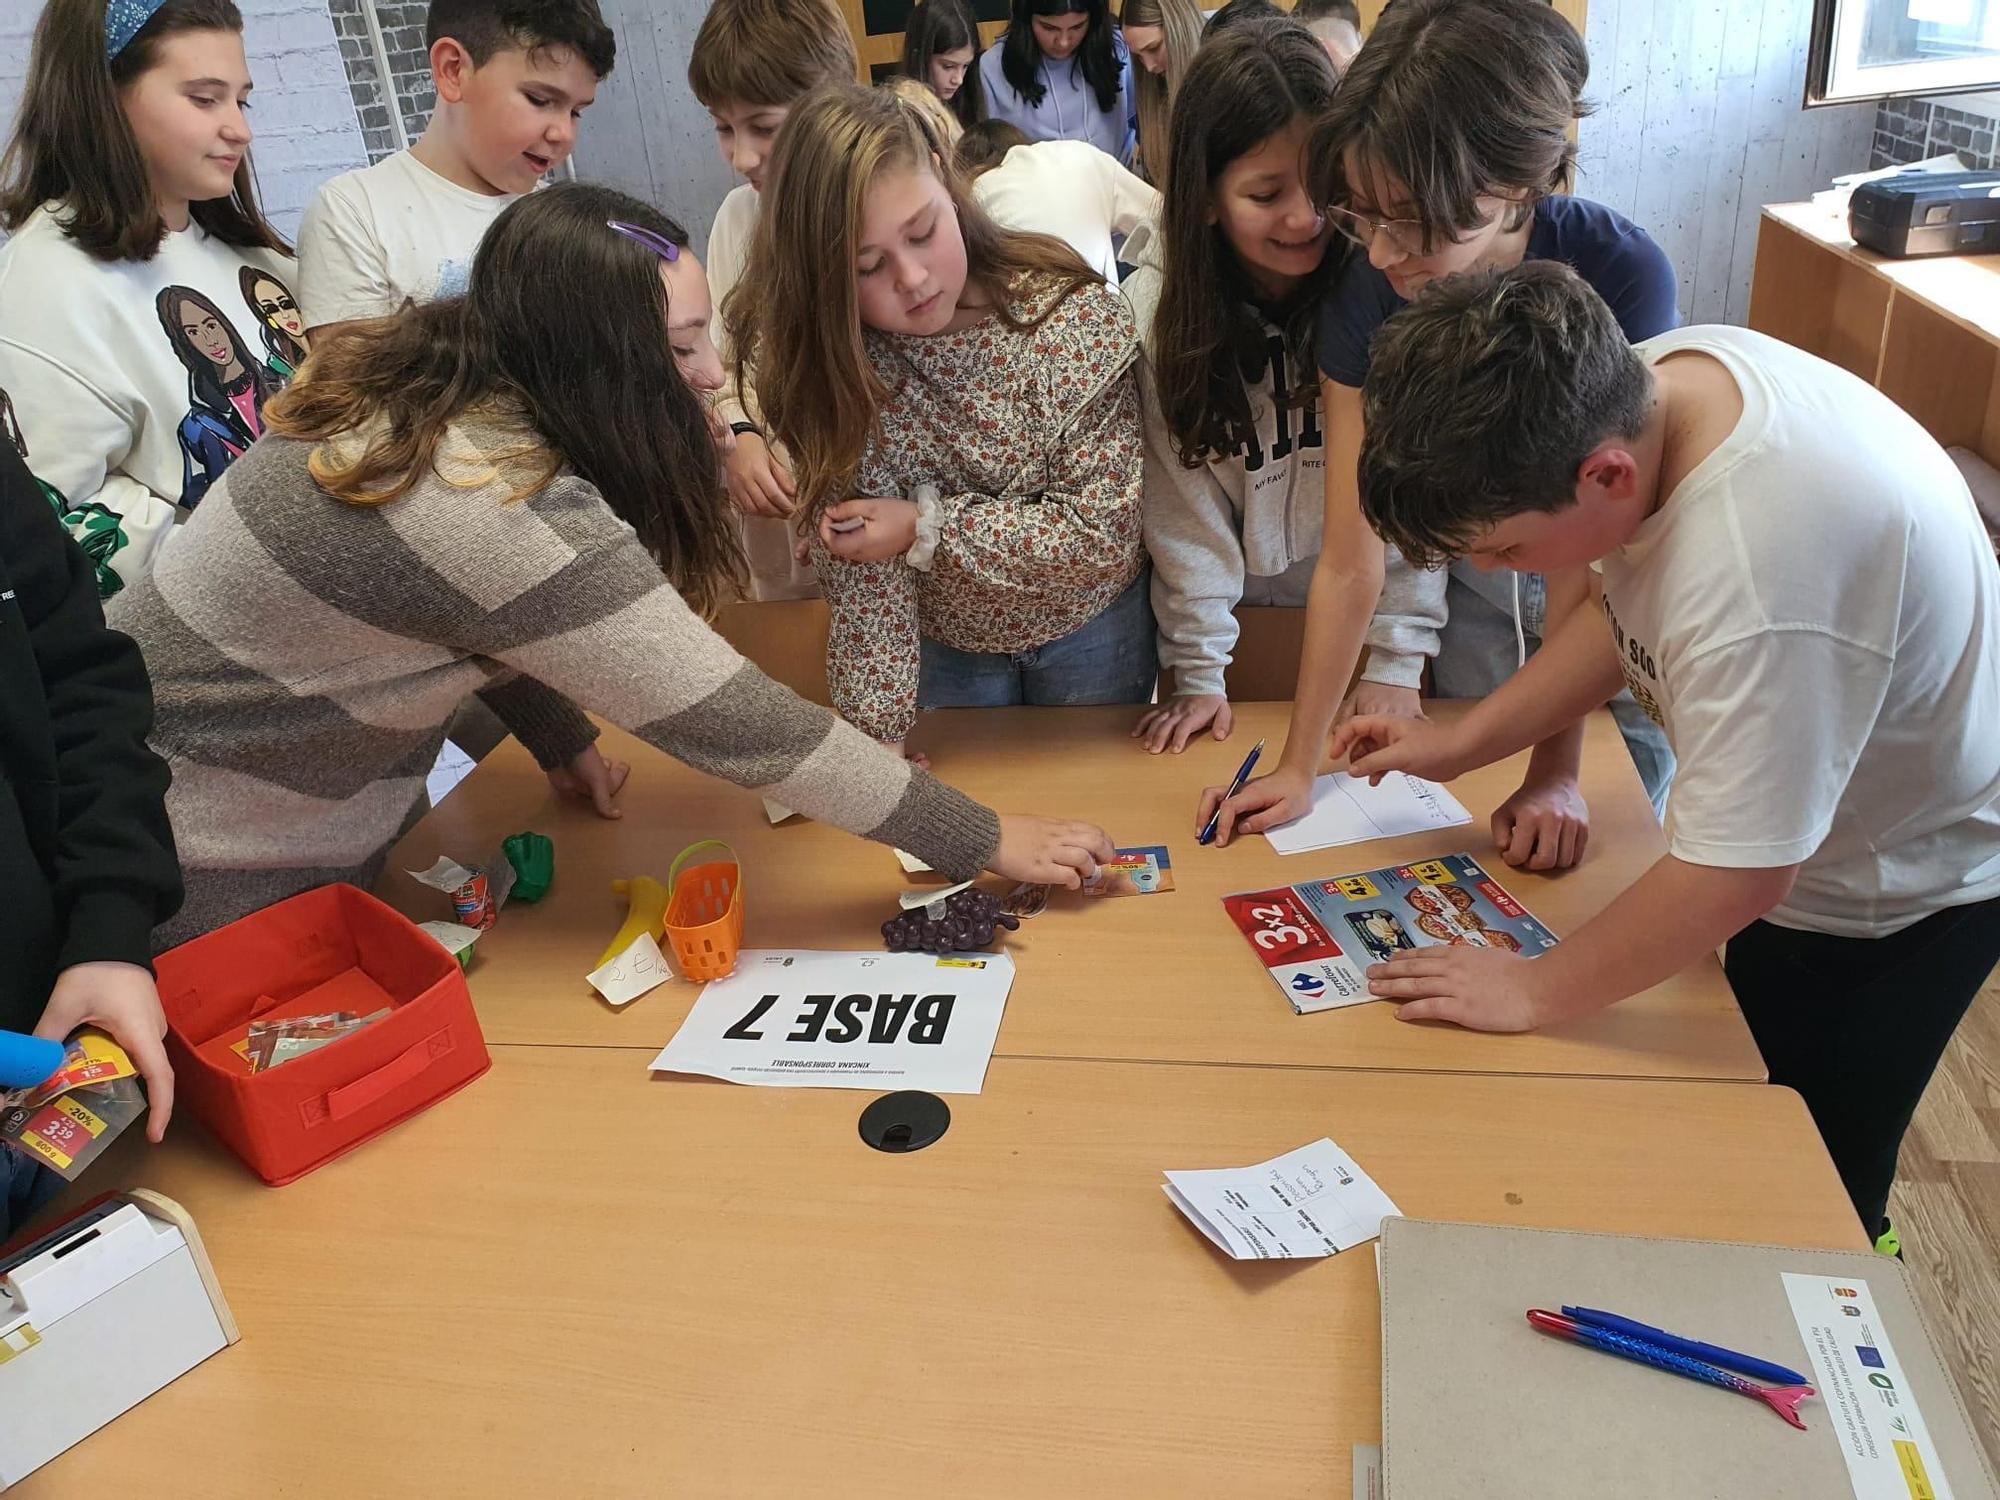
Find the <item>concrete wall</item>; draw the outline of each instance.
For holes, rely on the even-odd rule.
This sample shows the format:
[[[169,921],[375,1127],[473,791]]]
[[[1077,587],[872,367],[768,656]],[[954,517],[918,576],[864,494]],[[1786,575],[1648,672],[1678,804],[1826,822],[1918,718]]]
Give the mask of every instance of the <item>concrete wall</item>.
[[[740,180],[718,155],[711,119],[687,86],[687,64],[696,32],[707,9],[707,0],[599,0],[602,12],[618,37],[618,64],[588,115],[574,159],[579,177],[604,182],[656,204],[689,230],[696,253],[705,257],[708,230],[721,200]]]
[[[1593,65],[1589,92],[1600,111],[1581,125],[1579,192],[1624,212],[1660,240],[1680,274],[1680,309],[1687,322],[1743,322],[1762,204],[1805,199],[1839,173],[1867,167],[1876,135],[1876,109],[1872,103],[1806,111],[1801,106],[1812,0],[1589,0],[1586,38]]]

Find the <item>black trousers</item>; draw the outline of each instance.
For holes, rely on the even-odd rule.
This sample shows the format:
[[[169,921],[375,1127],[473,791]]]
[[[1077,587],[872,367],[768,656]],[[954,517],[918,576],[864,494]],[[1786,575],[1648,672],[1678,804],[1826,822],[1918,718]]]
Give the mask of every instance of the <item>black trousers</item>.
[[[1868,939],[1800,931],[1758,921],[1733,938],[1726,947],[1725,971],[1770,1072],[1771,1081],[1801,1093],[1869,1236],[1879,1234],[1902,1140],[1948,1041],[2000,957],[2000,897],[1980,903],[1946,909],[1888,937]]]

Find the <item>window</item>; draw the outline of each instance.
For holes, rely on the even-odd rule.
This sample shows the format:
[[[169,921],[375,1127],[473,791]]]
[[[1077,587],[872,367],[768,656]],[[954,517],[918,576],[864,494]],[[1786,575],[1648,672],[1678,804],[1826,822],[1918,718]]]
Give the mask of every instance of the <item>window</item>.
[[[1902,96],[1959,93],[2000,87],[2000,0],[1815,0],[1806,93],[1807,106]]]

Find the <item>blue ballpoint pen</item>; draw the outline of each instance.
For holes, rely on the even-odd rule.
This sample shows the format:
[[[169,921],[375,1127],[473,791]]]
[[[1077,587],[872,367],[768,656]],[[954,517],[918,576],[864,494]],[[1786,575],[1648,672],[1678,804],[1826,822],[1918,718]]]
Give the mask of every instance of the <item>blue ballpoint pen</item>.
[[[1786,1367],[1719,1347],[1680,1338],[1659,1329],[1606,1312],[1586,1308],[1565,1306],[1561,1310],[1564,1315],[1579,1323],[1647,1341],[1675,1352],[1771,1383],[1784,1386],[1801,1386],[1809,1383],[1806,1377]]]
[[[1198,843],[1203,846],[1210,845],[1216,837],[1222,802],[1226,802],[1240,792],[1248,781],[1266,743],[1261,739],[1251,750],[1234,777],[1224,797],[1210,817],[1198,836]]]

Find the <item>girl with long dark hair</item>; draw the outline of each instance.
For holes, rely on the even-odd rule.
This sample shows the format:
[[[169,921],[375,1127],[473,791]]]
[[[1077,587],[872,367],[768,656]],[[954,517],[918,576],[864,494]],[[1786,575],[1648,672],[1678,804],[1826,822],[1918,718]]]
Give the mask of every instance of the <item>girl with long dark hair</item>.
[[[1128,55],[1105,0],[1013,0],[1008,29],[981,57],[979,66],[988,117],[1016,125],[1031,141],[1070,139],[1089,142],[1125,163],[1130,160],[1133,141]]]
[[[169,805],[187,875],[188,902],[158,941],[176,943],[296,892],[336,879],[367,885],[424,794],[424,781],[462,697],[475,689],[567,792],[585,794],[609,817],[627,768],[602,759],[587,708],[706,772],[768,793],[809,816],[910,850],[960,878],[987,866],[1018,879],[1075,884],[1112,850],[1101,832],[1083,825],[996,816],[761,675],[702,621],[742,574],[742,556],[701,389],[721,386],[706,281],[678,224],[611,188],[569,185],[526,196],[496,219],[475,260],[468,294],[334,334],[315,353],[306,378],[268,406],[268,434],[215,486],[151,576],[116,600],[112,620],[144,649],[160,707],[152,741],[174,769]]]
[[[1174,694],[1144,715],[1135,731],[1152,751],[1181,751],[1196,734],[1227,738],[1233,722],[1223,682],[1236,638],[1237,604],[1303,606],[1319,549],[1326,468],[1313,333],[1319,301],[1345,256],[1306,184],[1303,149],[1313,122],[1334,96],[1335,71],[1316,39],[1298,23],[1277,19],[1233,26],[1202,48],[1183,83],[1161,165],[1168,180],[1158,227],[1143,226],[1125,246],[1136,268],[1123,285],[1145,346],[1147,536],[1162,664],[1174,672]]]
[[[1542,0],[1400,0],[1383,14],[1318,123],[1307,151],[1314,199],[1355,248],[1322,304],[1316,343],[1329,448],[1325,520],[1287,746],[1274,770],[1228,801],[1220,827],[1255,832],[1305,813],[1330,728],[1345,711],[1421,717],[1418,693],[1427,658],[1440,697],[1483,697],[1508,679],[1552,626],[1586,598],[1581,570],[1547,576],[1504,568],[1414,571],[1370,529],[1361,511],[1357,475],[1364,423],[1362,390],[1379,328],[1432,280],[1544,258],[1568,262],[1603,295],[1629,339],[1646,339],[1676,326],[1677,279],[1666,255],[1643,229],[1606,207],[1567,195],[1577,150],[1568,131],[1585,110],[1588,54],[1571,24]],[[1494,835],[1506,860],[1541,870],[1574,864],[1588,839],[1588,813],[1576,784],[1583,726],[1578,722],[1538,747],[1523,786],[1494,814]],[[1655,807],[1662,807],[1674,760],[1663,733],[1627,694],[1611,704]],[[1386,587],[1394,602],[1376,607]]]
[[[962,129],[971,126],[986,117],[979,61],[980,40],[976,15],[967,0],[920,0],[912,9],[906,26],[902,73],[928,86],[956,117]]]

